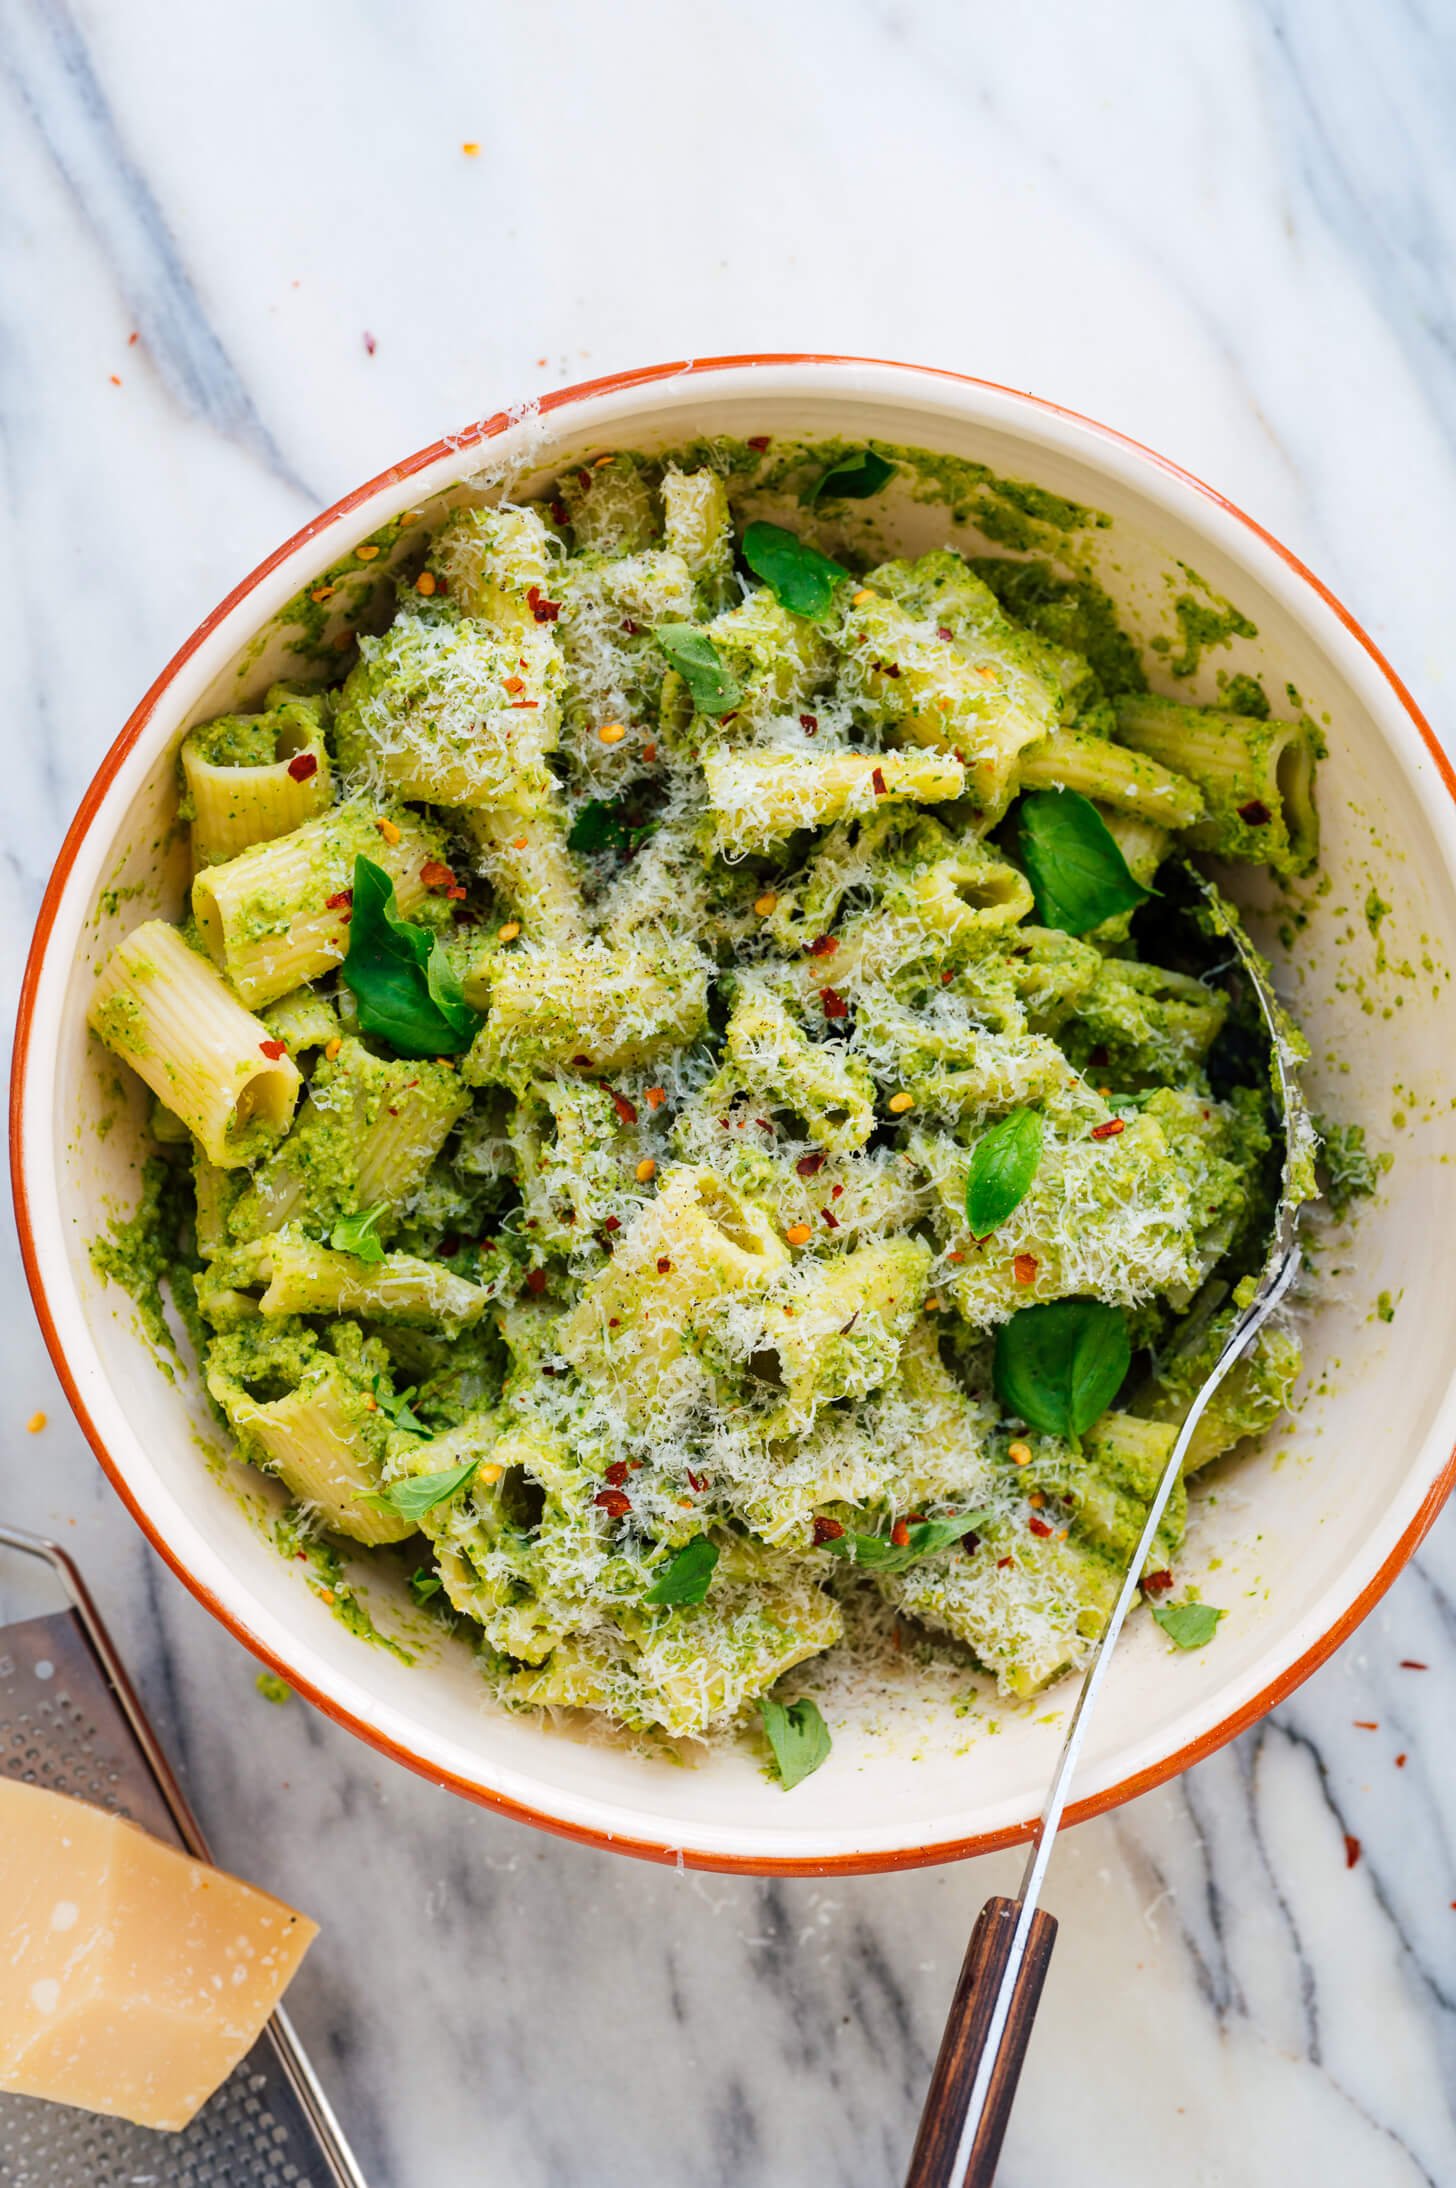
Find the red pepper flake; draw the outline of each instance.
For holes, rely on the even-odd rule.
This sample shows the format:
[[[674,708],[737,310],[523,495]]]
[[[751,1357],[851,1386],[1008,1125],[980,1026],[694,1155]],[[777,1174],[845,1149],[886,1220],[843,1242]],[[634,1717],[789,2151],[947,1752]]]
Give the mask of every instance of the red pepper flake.
[[[667,1101],[667,1090],[660,1085],[647,1088],[645,1097],[650,1109],[655,1111]]]
[[[276,1061],[282,1058],[286,1052],[286,1043],[277,1039],[264,1039],[257,1044],[262,1054],[271,1061]]]
[[[878,766],[873,770],[871,779],[874,792],[876,796],[883,796],[887,794],[887,787],[882,770]]]
[[[1151,1597],[1159,1596],[1168,1592],[1174,1584],[1174,1574],[1169,1568],[1145,1575],[1140,1585],[1144,1594]]]
[[[559,525],[564,526],[569,523],[569,514],[564,502],[557,498],[550,503],[550,512],[554,521]]]
[[[571,1061],[573,1068],[592,1069],[592,1061],[590,1057],[584,1054],[579,1054],[572,1057]]]
[[[634,636],[641,635],[644,626],[629,617],[622,619],[620,627],[625,634]]]
[[[428,860],[421,866],[419,878],[427,890],[433,893],[445,893],[452,898],[463,898],[466,892],[460,887],[452,870],[447,864],[438,860]]]
[[[525,689],[524,678],[514,673],[502,679],[503,687],[509,693],[518,694]]]
[[[1098,1141],[1105,1141],[1120,1135],[1125,1129],[1124,1121],[1117,1116],[1091,1129],[1091,1139]]]
[[[763,435],[759,436],[748,437],[745,445],[761,453],[769,447],[771,436]]]
[[[940,976],[941,985],[949,985],[952,981],[955,973],[951,970],[944,970]]]
[[[664,1255],[657,1258],[656,1265],[657,1273],[663,1275],[670,1272],[672,1264],[669,1256]]]
[[[844,1189],[843,1184],[834,1184],[831,1189],[831,1198],[837,1198],[842,1196]]]
[[[799,725],[804,732],[810,735],[817,734],[818,726],[818,719],[816,715],[806,712],[799,715]]]
[[[707,1486],[707,1477],[698,1475],[692,1469],[686,1469],[686,1477],[689,1485],[695,1493],[701,1494]]]
[[[515,699],[508,702],[506,710],[536,710],[540,703],[532,699],[523,700]]]
[[[618,1120],[624,1125],[635,1125],[639,1115],[636,1107],[626,1096],[612,1090],[611,1098]]]
[[[951,628],[940,624],[937,628],[937,637],[944,642],[952,642],[954,634]]]
[[[1028,1521],[1029,1531],[1035,1536],[1042,1538],[1049,1538],[1053,1532],[1052,1526],[1038,1516],[1034,1515]]]
[[[617,1461],[609,1465],[605,1470],[605,1479],[608,1484],[619,1487],[626,1481],[628,1473],[628,1465],[626,1461]]]
[[[1269,809],[1262,801],[1252,800],[1239,807],[1237,811],[1238,817],[1252,827],[1267,825],[1272,817]]]
[[[890,1538],[892,1545],[898,1548],[903,1548],[909,1546],[909,1526],[907,1520],[902,1518],[895,1521],[891,1529]]]
[[[657,758],[657,746],[655,742],[649,742],[644,745],[642,752],[642,757],[645,764],[651,765],[655,763]]]
[[[546,1290],[547,1274],[544,1268],[537,1267],[528,1271],[525,1278],[525,1285],[528,1292],[538,1296]]]
[[[362,337],[364,349],[367,355],[372,356],[376,354],[377,345],[375,337],[372,332],[365,330]]]
[[[1003,1570],[1012,1567],[1015,1561],[1012,1556],[1008,1555],[1002,1557],[997,1560],[997,1570]]]
[[[821,992],[821,1000],[826,1020],[841,1020],[847,1018],[849,1006],[845,998],[831,987],[825,987]]]
[[[806,1179],[813,1177],[824,1167],[827,1157],[823,1152],[812,1152],[800,1158],[795,1167],[798,1175]]]
[[[1025,1286],[1034,1283],[1038,1270],[1039,1264],[1036,1257],[1026,1253],[1015,1255],[1012,1266],[1014,1280],[1018,1285]]]
[[[527,589],[526,598],[534,620],[539,624],[551,623],[558,619],[561,611],[561,603],[545,597],[538,586],[532,585]]]
[[[1353,1720],[1355,1729],[1364,1729],[1374,1731],[1379,1729],[1378,1721],[1370,1720]]]
[[[307,780],[317,772],[318,760],[315,754],[308,752],[300,752],[287,762],[287,771],[291,779],[300,783]]]
[[[626,1516],[632,1509],[631,1499],[620,1488],[608,1488],[597,1493],[593,1501],[595,1505],[603,1510],[612,1518],[620,1518]]]
[[[603,1228],[609,1232],[614,1232],[620,1228],[620,1220],[614,1216],[610,1216],[604,1219]]]
[[[1358,1837],[1345,1833],[1344,1838],[1344,1844],[1346,1864],[1347,1869],[1353,1869],[1360,1859],[1361,1851],[1361,1842]]]
[[[880,663],[883,674],[892,679],[899,679],[901,672],[899,665],[892,663]]]
[[[813,1521],[813,1540],[816,1546],[843,1538],[844,1529],[841,1523],[830,1517],[816,1514]]]
[[[837,939],[830,935],[821,935],[810,944],[808,953],[811,958],[818,958],[833,955],[839,946]]]
[[[326,908],[337,910],[350,908],[352,904],[353,892],[352,887],[344,889],[329,897],[326,901]]]
[[[1399,1667],[1423,1671],[1430,1669],[1425,1661],[1410,1659],[1401,1659]]]
[[[128,336],[128,346],[135,346],[139,340],[139,331],[132,331]]]
[[[1394,1759],[1395,1767],[1400,1768],[1404,1768],[1408,1760],[1408,1756],[1406,1752],[1402,1751],[1396,1755]]]
[[[840,1227],[838,1220],[829,1209],[823,1208],[820,1212],[822,1221],[829,1230],[834,1231]]]

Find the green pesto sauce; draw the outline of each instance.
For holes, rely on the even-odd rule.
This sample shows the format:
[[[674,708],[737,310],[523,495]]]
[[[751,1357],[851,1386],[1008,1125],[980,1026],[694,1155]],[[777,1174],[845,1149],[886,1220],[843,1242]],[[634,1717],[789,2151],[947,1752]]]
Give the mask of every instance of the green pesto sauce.
[[[187,1230],[186,1176],[160,1157],[152,1157],[144,1164],[141,1200],[131,1217],[114,1220],[101,1235],[91,1241],[88,1254],[96,1273],[116,1284],[132,1299],[143,1329],[169,1379],[173,1379],[177,1345],[165,1315],[162,1282],[167,1277],[175,1299],[186,1286],[182,1279],[189,1267],[180,1250]]]
[[[274,1543],[285,1558],[305,1563],[309,1567],[311,1588],[343,1626],[356,1637],[383,1648],[407,1664],[416,1662],[413,1653],[377,1626],[349,1580],[342,1556],[332,1545],[309,1534],[295,1509],[290,1508],[274,1522]]]
[[[1318,1160],[1325,1187],[1325,1200],[1336,1221],[1343,1221],[1357,1202],[1375,1195],[1381,1175],[1391,1167],[1393,1159],[1389,1151],[1374,1155],[1367,1148],[1364,1127],[1358,1124],[1342,1124],[1318,1116],[1314,1120],[1321,1144]]]
[[[1258,627],[1232,603],[1214,592],[1198,574],[1182,563],[1178,564],[1192,589],[1175,592],[1173,610],[1179,633],[1178,651],[1174,652],[1175,640],[1162,634],[1149,640],[1151,650],[1168,656],[1169,673],[1181,680],[1194,676],[1206,652],[1228,645],[1236,637],[1250,639],[1258,637]],[[1177,582],[1170,577],[1166,581],[1171,587]]]
[[[1271,712],[1270,701],[1256,676],[1242,672],[1232,674],[1219,670],[1216,681],[1220,705],[1227,710],[1251,719],[1268,719]]]
[[[267,1701],[276,1705],[284,1705],[293,1698],[293,1690],[287,1682],[272,1672],[265,1670],[258,1673],[255,1682],[256,1691]]]
[[[973,558],[971,567],[992,589],[1003,608],[1042,637],[1080,653],[1088,659],[1106,696],[1145,692],[1148,686],[1137,649],[1120,624],[1111,598],[1096,581],[1086,576],[1064,577],[1045,561],[1018,562],[994,557]]]

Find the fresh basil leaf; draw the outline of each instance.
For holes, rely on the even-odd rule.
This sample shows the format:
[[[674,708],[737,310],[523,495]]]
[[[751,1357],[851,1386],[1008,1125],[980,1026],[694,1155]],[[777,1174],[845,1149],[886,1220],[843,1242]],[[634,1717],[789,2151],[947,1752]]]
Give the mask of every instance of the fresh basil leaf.
[[[831,1750],[831,1738],[817,1705],[807,1697],[784,1706],[769,1693],[758,1696],[757,1705],[771,1749],[779,1782],[786,1791],[794,1788],[823,1764]]]
[[[825,499],[867,499],[878,493],[895,474],[895,466],[871,449],[865,448],[850,453],[831,464],[800,497],[803,505],[812,506]]]
[[[409,1577],[408,1585],[412,1596],[417,1603],[424,1605],[439,1593],[443,1586],[443,1580],[437,1572],[422,1567],[416,1569]]]
[[[609,850],[631,851],[656,830],[657,821],[638,823],[631,820],[632,799],[624,798],[611,803],[593,799],[580,809],[567,836],[568,847],[574,851],[594,854]]]
[[[364,1210],[342,1216],[331,1229],[329,1244],[334,1250],[350,1254],[367,1263],[378,1263],[384,1259],[384,1248],[377,1235],[376,1225],[389,1212],[390,1202],[381,1201]]]
[[[699,1535],[681,1547],[663,1569],[642,1600],[648,1605],[681,1606],[698,1604],[704,1600],[719,1558],[719,1547],[705,1536]]]
[[[973,1151],[966,1187],[966,1217],[975,1238],[983,1239],[1011,1215],[1029,1190],[1041,1160],[1045,1123],[1041,1111],[1024,1108],[1012,1112],[981,1135]]]
[[[784,607],[805,618],[818,619],[827,613],[838,586],[852,579],[847,569],[782,527],[760,521],[749,524],[743,536],[742,553],[749,568],[771,588]]]
[[[391,1510],[407,1518],[418,1519],[451,1497],[469,1481],[481,1461],[477,1455],[454,1469],[422,1475],[402,1477],[390,1483],[380,1492],[367,1495],[359,1500],[378,1509]]]
[[[1047,789],[1023,796],[1017,815],[1021,857],[1034,892],[1038,917],[1043,924],[1077,937],[1111,917],[1144,901],[1151,893],[1133,878],[1117,843],[1093,803],[1079,792]]]
[[[378,1409],[396,1426],[423,1436],[431,1434],[429,1428],[413,1412],[409,1402],[417,1393],[417,1386],[413,1386],[398,1394],[391,1392],[382,1377],[376,1377],[372,1383]]]
[[[355,996],[361,1029],[387,1042],[400,1057],[419,1058],[458,1054],[467,1047],[481,1021],[466,1001],[439,937],[424,927],[398,917],[393,879],[362,855],[356,859],[348,949],[341,975]]]
[[[1224,1611],[1200,1602],[1187,1602],[1177,1605],[1152,1604],[1152,1616],[1179,1649],[1188,1650],[1204,1647],[1213,1638]]]
[[[1131,1350],[1124,1318],[1117,1308],[1097,1300],[1071,1299],[1038,1304],[1019,1311],[997,1331],[993,1369],[994,1388],[1004,1406],[1041,1433],[1078,1439],[1110,1405],[1128,1372]]]
[[[668,660],[679,671],[688,687],[697,712],[716,718],[732,711],[742,698],[741,687],[725,666],[711,638],[695,626],[685,623],[670,623],[655,627],[652,635]]]
[[[984,1511],[973,1512],[914,1522],[909,1526],[907,1543],[897,1546],[888,1535],[867,1535],[849,1532],[822,1545],[832,1553],[849,1558],[855,1564],[884,1573],[899,1573],[926,1556],[947,1547],[985,1523],[990,1515]]]

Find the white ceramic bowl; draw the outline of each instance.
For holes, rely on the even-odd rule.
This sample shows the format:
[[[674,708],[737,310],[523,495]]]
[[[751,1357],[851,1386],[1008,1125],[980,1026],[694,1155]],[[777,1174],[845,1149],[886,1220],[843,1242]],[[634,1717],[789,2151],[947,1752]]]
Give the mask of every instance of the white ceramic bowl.
[[[20,1012],[12,1148],[21,1234],[38,1314],[73,1407],[111,1480],[161,1555],[230,1630],[324,1710],[428,1777],[551,1828],[660,1859],[778,1872],[890,1867],[987,1849],[1026,1834],[1054,1755],[1067,1688],[1033,1711],[959,1717],[944,1703],[837,1714],[831,1761],[788,1798],[733,1747],[684,1769],[493,1708],[464,1649],[445,1646],[411,1667],[349,1635],[258,1525],[270,1488],[221,1456],[195,1385],[160,1376],[125,1297],[92,1274],[87,1241],[135,1192],[143,1145],[141,1100],[102,1138],[94,1125],[115,1106],[114,1074],[83,1026],[92,966],[117,935],[155,910],[175,915],[182,899],[181,849],[167,850],[176,751],[185,728],[260,690],[287,655],[272,618],[315,577],[400,510],[433,506],[484,465],[523,451],[534,474],[596,449],[664,447],[702,433],[872,436],[964,457],[1105,511],[1114,522],[1095,542],[1103,582],[1143,637],[1167,628],[1185,564],[1249,615],[1259,633],[1211,656],[1183,694],[1212,698],[1217,667],[1258,669],[1273,696],[1294,685],[1330,739],[1320,787],[1328,891],[1278,967],[1314,1042],[1314,1103],[1367,1121],[1374,1145],[1400,1144],[1385,1193],[1359,1227],[1357,1259],[1309,1324],[1305,1397],[1295,1426],[1226,1466],[1198,1512],[1179,1571],[1230,1611],[1212,1647],[1176,1655],[1149,1620],[1134,1621],[1092,1735],[1074,1816],[1102,1809],[1188,1765],[1270,1708],[1332,1650],[1378,1598],[1434,1517],[1455,1473],[1449,1303],[1431,1281],[1430,1243],[1456,1227],[1456,1125],[1441,1084],[1443,1060],[1456,1052],[1456,1005],[1444,970],[1456,956],[1456,781],[1407,694],[1357,625],[1312,575],[1251,520],[1174,466],[1108,430],[1025,395],[939,372],[850,359],[765,357],[662,366],[558,393],[527,414],[500,414],[396,466],[314,521],[242,583],[187,642],[131,717],[89,790],[59,856],[39,921]],[[891,530],[916,549],[957,532],[943,509],[897,504]],[[1372,887],[1393,908],[1373,935],[1363,914]],[[1393,1324],[1373,1311],[1382,1290],[1399,1300]]]

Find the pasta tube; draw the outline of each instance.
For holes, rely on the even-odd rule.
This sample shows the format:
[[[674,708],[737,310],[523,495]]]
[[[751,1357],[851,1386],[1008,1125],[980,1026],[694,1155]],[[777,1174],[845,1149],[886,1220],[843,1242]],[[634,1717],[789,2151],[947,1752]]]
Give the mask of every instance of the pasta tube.
[[[139,1074],[159,1100],[193,1133],[211,1162],[226,1169],[252,1162],[283,1135],[291,1121],[302,1081],[297,1067],[263,1022],[242,1007],[207,960],[198,955],[171,924],[155,919],[137,928],[112,953],[98,977],[88,1011],[88,1022],[102,1041]]]
[[[258,845],[199,874],[193,884],[191,905],[206,947],[242,1000],[250,1005],[266,1004],[339,965],[347,951],[347,913],[356,857],[364,855],[389,873],[395,884],[395,907],[404,916],[426,896],[421,867],[441,857],[442,838],[405,808],[381,811],[370,799],[354,798],[275,841]]]

